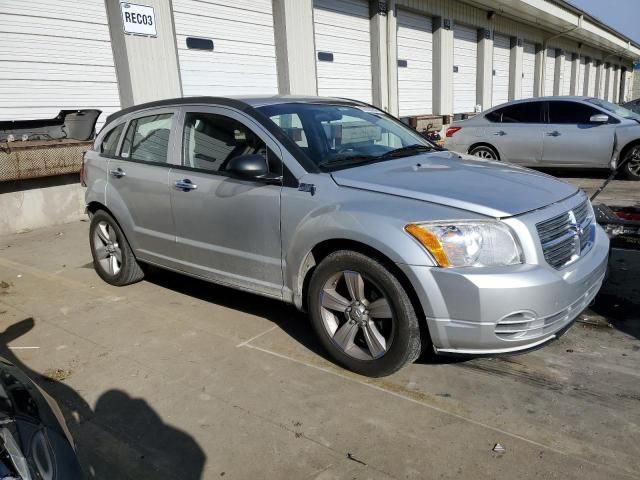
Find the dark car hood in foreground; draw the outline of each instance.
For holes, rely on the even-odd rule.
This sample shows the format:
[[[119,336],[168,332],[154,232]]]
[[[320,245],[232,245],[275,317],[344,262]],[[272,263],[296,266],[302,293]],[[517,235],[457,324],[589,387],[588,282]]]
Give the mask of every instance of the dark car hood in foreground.
[[[506,217],[520,214],[546,206],[564,199],[576,193],[576,187],[547,175],[527,169],[498,162],[491,162],[446,151],[425,154],[375,163],[333,172],[332,176],[338,185],[374,191],[446,205],[493,217]]]

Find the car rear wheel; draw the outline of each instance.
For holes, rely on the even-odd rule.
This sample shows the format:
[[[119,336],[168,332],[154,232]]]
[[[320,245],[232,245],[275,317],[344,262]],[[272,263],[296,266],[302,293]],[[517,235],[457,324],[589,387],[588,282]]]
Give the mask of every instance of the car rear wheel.
[[[624,174],[627,179],[635,181],[640,181],[640,146],[635,146],[626,154],[623,160],[625,163],[622,169]]]
[[[483,146],[477,146],[472,148],[469,152],[469,154],[478,157],[485,159],[494,160],[499,160],[496,150],[491,147],[482,145]]]
[[[137,261],[121,229],[113,217],[103,210],[99,210],[92,217],[90,227],[90,244],[94,268],[99,276],[107,283],[117,286],[123,286],[139,281],[144,277],[144,273]]]
[[[373,377],[387,376],[417,359],[421,351],[421,339],[417,316],[408,295],[396,277],[378,261],[353,251],[338,251],[326,257],[314,271],[308,290],[308,302],[312,324],[321,343],[336,362],[344,367],[361,374]]]

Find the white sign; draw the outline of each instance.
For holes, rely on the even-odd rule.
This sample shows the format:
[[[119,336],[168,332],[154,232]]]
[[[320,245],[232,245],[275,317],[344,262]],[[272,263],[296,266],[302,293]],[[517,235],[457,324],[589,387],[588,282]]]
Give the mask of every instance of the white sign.
[[[126,34],[153,36],[157,36],[155,16],[153,7],[123,2],[124,3],[120,3],[123,25],[123,29]]]

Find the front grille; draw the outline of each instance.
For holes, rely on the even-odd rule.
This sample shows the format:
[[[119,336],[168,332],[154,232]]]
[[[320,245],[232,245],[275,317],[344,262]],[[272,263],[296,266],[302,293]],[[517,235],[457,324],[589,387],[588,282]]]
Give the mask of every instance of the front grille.
[[[574,262],[588,251],[593,243],[595,232],[594,220],[588,200],[584,200],[580,205],[569,211],[545,221],[536,224],[537,229],[545,259],[549,265],[557,269],[562,268]]]

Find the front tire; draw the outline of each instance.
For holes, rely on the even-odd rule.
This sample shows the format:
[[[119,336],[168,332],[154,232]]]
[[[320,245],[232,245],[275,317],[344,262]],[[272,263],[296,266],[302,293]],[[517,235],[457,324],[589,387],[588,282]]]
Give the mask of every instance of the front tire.
[[[470,155],[478,157],[487,160],[499,160],[498,154],[495,149],[489,146],[485,145],[482,145],[471,148],[469,152]]]
[[[407,364],[415,361],[421,353],[421,340],[419,324],[412,302],[397,278],[379,262],[362,254],[351,251],[337,251],[326,257],[313,272],[308,291],[308,302],[311,320],[318,338],[333,360],[345,368],[369,377],[379,377],[392,374]]]
[[[628,151],[623,160],[625,163],[622,169],[624,176],[629,180],[636,181],[640,181],[640,145],[631,148],[629,152]]]
[[[138,282],[144,277],[144,273],[137,261],[121,228],[110,214],[102,210],[98,210],[91,218],[90,231],[90,244],[94,268],[97,274],[107,283],[117,286],[122,286]]]

